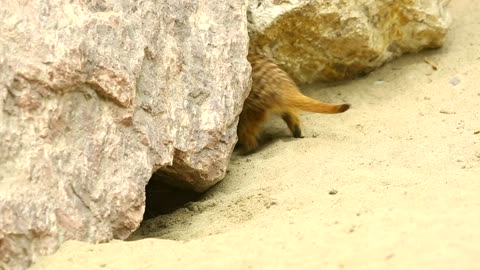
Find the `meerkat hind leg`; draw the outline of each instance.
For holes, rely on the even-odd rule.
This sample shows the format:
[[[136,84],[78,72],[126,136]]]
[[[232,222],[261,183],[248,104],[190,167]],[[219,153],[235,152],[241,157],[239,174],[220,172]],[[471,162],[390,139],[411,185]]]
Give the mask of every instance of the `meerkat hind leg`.
[[[281,116],[283,120],[284,120],[291,132],[294,138],[303,138],[302,133],[300,126],[300,119],[298,113],[291,111],[286,111],[288,112],[283,112]]]
[[[261,125],[265,120],[266,116],[266,112],[258,112],[246,111],[241,114],[238,127],[237,133],[239,142],[241,145],[243,150],[243,154],[249,154],[255,151],[258,146],[258,138],[261,126]]]

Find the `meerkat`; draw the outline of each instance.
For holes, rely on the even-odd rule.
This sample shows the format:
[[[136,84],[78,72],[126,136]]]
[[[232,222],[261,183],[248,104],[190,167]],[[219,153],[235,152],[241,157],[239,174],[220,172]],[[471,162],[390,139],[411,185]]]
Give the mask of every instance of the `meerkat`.
[[[323,103],[302,94],[294,82],[285,71],[284,71],[271,60],[263,55],[253,53],[248,55],[248,60],[252,67],[252,88],[247,98],[244,103],[243,110],[240,115],[237,132],[238,138],[238,143],[243,149],[243,154],[248,154],[253,152],[258,146],[258,137],[261,125],[266,122],[271,114],[276,114],[280,115],[287,125],[291,133],[294,138],[302,138],[302,133],[300,127],[299,111],[305,111],[331,114],[344,112],[350,108],[350,104],[335,104]]]

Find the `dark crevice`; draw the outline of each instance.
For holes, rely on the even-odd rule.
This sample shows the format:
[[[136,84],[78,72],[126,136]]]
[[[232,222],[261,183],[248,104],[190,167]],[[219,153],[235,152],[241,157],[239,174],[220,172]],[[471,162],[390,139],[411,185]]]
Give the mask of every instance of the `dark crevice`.
[[[171,213],[180,208],[184,207],[187,203],[199,200],[202,194],[193,191],[172,186],[167,183],[168,181],[167,177],[160,174],[154,173],[150,179],[146,187],[146,202],[145,211],[143,219],[145,220],[157,217],[157,216]]]

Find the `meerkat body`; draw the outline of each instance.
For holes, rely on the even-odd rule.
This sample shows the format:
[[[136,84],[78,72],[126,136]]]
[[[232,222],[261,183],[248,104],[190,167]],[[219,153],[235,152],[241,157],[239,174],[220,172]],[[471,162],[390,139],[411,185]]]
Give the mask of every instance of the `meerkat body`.
[[[243,147],[244,153],[249,153],[256,149],[258,145],[258,135],[260,130],[261,124],[265,122],[271,113],[279,114],[286,123],[292,134],[296,138],[302,137],[300,126],[299,111],[305,111],[330,114],[343,112],[349,109],[350,104],[343,104],[337,105],[333,104],[323,103],[303,95],[288,74],[266,57],[258,54],[248,54],[248,60],[252,67],[252,88],[244,104],[243,110],[240,116],[237,132],[238,136],[239,144]]]

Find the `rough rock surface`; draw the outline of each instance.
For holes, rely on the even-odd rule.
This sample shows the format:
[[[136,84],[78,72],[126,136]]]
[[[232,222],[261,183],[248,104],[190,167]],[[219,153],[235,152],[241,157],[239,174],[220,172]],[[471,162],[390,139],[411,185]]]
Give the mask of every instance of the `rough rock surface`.
[[[21,269],[27,267],[36,256],[48,254],[56,250],[61,242],[70,239],[98,242],[127,237],[141,222],[145,204],[145,186],[154,171],[163,169],[180,178],[197,191],[202,191],[216,183],[224,176],[228,160],[236,140],[236,123],[250,85],[250,67],[246,59],[248,45],[246,13],[247,3],[241,0],[224,2],[175,0],[157,1],[96,0],[78,1],[45,0],[35,1],[16,1],[0,0],[0,268]]]
[[[272,57],[298,82],[307,83],[319,80],[336,80],[350,78],[367,72],[404,53],[416,52],[426,48],[437,48],[442,46],[451,18],[445,9],[449,0],[360,0],[356,1],[344,0],[251,0],[248,13],[251,50],[259,51]]]

